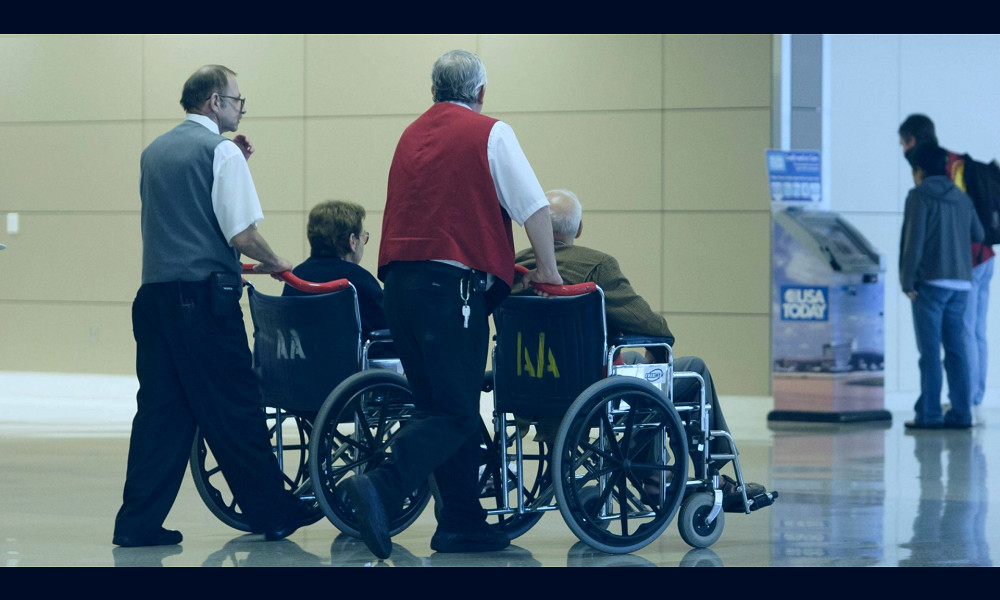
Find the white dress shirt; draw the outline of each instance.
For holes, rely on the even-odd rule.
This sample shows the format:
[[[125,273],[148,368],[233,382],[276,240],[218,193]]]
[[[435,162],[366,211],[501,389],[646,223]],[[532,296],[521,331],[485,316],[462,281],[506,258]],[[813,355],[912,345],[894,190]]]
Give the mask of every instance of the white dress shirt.
[[[245,158],[239,147],[230,140],[216,145],[213,162],[213,183],[211,194],[214,212],[221,230],[226,240],[231,242],[232,238],[264,218],[257,193]],[[186,119],[199,123],[215,133],[219,133],[218,125],[206,116],[194,114],[187,114]]]

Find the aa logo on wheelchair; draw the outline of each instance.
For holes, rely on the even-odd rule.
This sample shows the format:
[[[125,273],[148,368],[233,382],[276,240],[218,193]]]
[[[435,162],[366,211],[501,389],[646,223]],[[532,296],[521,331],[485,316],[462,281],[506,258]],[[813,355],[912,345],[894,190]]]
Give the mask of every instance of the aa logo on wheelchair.
[[[289,329],[287,343],[283,330],[276,330],[276,359],[282,359],[293,360],[297,358],[305,360],[306,358],[298,332],[294,329]]]
[[[545,332],[539,332],[536,352],[533,361],[530,348],[522,344],[522,331],[517,333],[516,347],[518,359],[516,373],[517,377],[530,377],[542,379],[547,372],[555,378],[560,378],[559,368],[551,349],[545,346]]]

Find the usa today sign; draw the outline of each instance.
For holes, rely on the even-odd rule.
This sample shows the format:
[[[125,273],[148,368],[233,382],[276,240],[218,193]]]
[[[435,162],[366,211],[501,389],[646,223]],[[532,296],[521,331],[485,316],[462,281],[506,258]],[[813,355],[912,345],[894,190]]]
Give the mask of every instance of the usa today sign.
[[[828,308],[829,288],[812,286],[781,286],[781,300],[780,319],[786,321],[828,321]]]

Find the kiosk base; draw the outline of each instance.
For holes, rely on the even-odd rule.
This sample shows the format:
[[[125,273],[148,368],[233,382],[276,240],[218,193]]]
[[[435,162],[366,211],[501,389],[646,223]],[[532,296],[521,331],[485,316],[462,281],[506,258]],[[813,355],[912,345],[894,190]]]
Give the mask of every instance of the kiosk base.
[[[849,423],[892,420],[891,412],[884,410],[850,411],[832,412],[775,410],[768,413],[768,421],[784,421],[830,423]]]

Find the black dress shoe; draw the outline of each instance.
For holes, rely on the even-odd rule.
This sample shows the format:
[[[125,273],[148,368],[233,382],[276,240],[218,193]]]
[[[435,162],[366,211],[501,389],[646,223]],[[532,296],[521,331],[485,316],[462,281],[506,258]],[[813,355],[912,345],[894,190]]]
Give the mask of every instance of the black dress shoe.
[[[722,507],[724,512],[746,513],[743,497],[743,493],[739,491],[738,483],[732,478],[726,475],[720,475],[720,488],[723,493]],[[751,482],[744,482],[746,489],[746,497],[750,499],[766,494],[766,489],[762,484]]]
[[[355,511],[359,532],[368,549],[379,559],[386,559],[390,556],[392,548],[387,512],[378,492],[367,476],[363,475],[356,475],[345,480],[337,488],[342,488]]]
[[[264,531],[264,536],[267,541],[280,541],[291,535],[299,528],[298,524],[291,525],[280,527],[273,529]]]
[[[444,553],[467,553],[500,551],[510,546],[510,541],[506,534],[499,530],[485,528],[475,533],[456,533],[437,530],[432,537],[430,544],[431,548],[437,552]]]
[[[293,511],[293,516],[291,522],[286,525],[263,531],[266,541],[279,541],[291,535],[298,529],[306,526],[315,521],[317,508],[313,504],[300,501],[297,501]]]
[[[182,535],[179,531],[173,530],[168,530],[161,527],[159,531],[151,535],[145,536],[114,535],[112,544],[123,547],[136,547],[153,546],[176,545],[181,543],[183,539]]]

